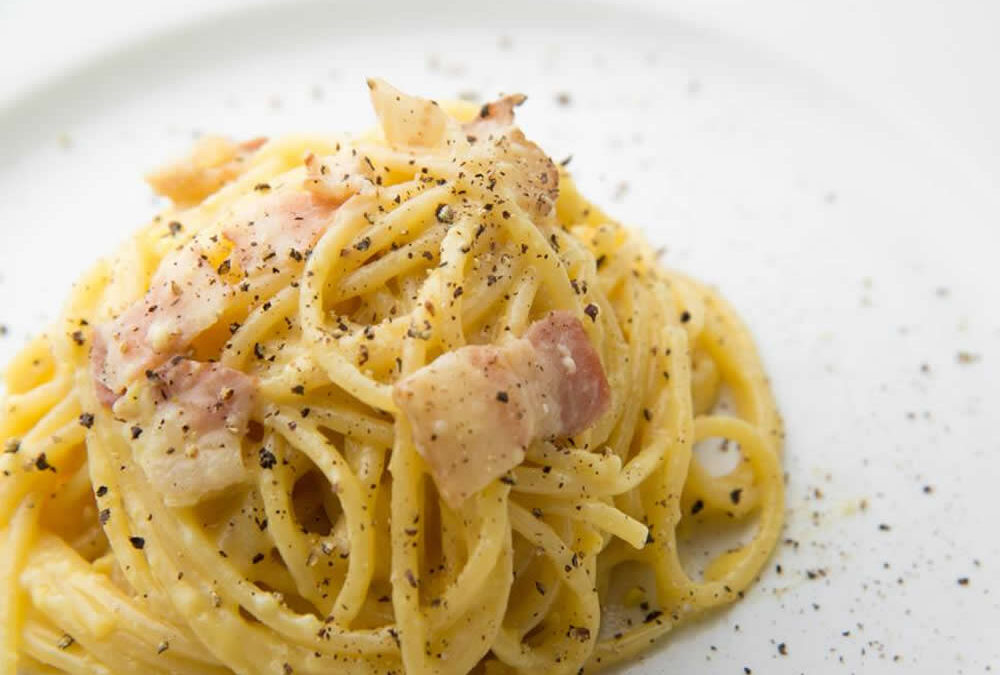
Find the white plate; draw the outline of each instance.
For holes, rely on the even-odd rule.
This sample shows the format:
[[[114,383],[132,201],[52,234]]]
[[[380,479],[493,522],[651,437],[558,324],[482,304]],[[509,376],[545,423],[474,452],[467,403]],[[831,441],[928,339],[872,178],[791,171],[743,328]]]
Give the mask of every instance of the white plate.
[[[362,76],[380,74],[404,89],[440,98],[518,90],[529,94],[521,125],[558,159],[569,155],[584,192],[667,248],[666,262],[718,285],[742,312],[757,336],[788,424],[788,540],[746,600],[670,637],[628,673],[728,673],[977,672],[1000,667],[997,511],[1000,447],[993,420],[1000,393],[997,365],[1000,324],[995,268],[997,200],[981,187],[993,179],[952,160],[962,152],[947,133],[923,139],[812,73],[756,47],[700,29],[659,9],[504,0],[502,11],[456,14],[444,0],[384,3],[373,15],[371,2],[261,6],[177,23],[127,44],[128,31],[98,59],[50,68],[46,80],[8,88],[0,119],[0,319],[11,333],[0,341],[0,363],[55,315],[74,277],[151,215],[158,205],[140,179],[142,172],[186,147],[198,132],[222,132],[240,137],[300,130],[360,129],[371,123]]]

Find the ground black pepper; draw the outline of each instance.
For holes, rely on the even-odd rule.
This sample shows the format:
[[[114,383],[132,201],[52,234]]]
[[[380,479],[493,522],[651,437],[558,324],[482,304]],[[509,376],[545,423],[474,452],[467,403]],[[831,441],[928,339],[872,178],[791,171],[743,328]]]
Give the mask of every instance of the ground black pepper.
[[[259,451],[259,464],[262,469],[272,469],[277,462],[276,456],[271,451],[266,448],[261,448]]]
[[[37,457],[35,461],[35,466],[37,470],[42,471],[49,470],[56,473],[56,468],[49,464],[46,457],[46,453],[42,451]]]

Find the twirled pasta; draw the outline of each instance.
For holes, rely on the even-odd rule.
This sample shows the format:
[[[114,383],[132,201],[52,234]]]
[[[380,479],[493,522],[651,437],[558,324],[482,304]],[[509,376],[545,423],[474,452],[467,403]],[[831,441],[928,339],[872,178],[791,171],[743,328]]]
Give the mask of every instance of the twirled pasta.
[[[647,244],[581,197],[569,178],[511,124],[515,96],[480,109],[454,104],[449,119],[437,105],[370,82],[383,131],[359,137],[297,137],[206,149],[154,179],[179,205],[140,230],[112,259],[100,262],[76,285],[58,323],[29,344],[8,367],[0,425],[5,452],[0,459],[0,672],[137,673],[587,673],[638,653],[683,620],[741,597],[775,547],[782,521],[781,422],[749,332],[713,290],[660,266]],[[606,375],[610,396],[605,412],[576,437],[537,438],[526,448],[523,462],[456,507],[443,500],[393,396],[394,384],[442,355],[469,345],[504,344],[556,309],[578,317]],[[146,454],[170,422],[154,422],[164,370],[184,357],[187,379],[234,373],[252,383],[252,408],[243,426],[226,416],[239,460],[231,481],[206,462],[230,445],[188,447],[189,465],[216,479],[192,494],[189,473],[168,491],[155,467],[174,466],[173,446],[154,465]],[[155,286],[191,293],[165,271],[183,250],[198,252],[184,264],[207,265],[208,285],[221,284],[217,311],[184,342],[179,327],[152,347],[125,344],[121,316],[159,313]],[[307,209],[317,224],[306,250],[240,250],[239,218],[264,234],[264,209]],[[692,577],[681,563],[679,532],[709,531],[718,519],[754,524],[754,535]],[[714,437],[738,443],[741,460],[728,475],[711,475],[692,452],[696,443]],[[141,353],[157,363],[117,392],[105,362]],[[654,586],[616,591],[628,562],[651,570]],[[618,605],[642,607],[633,620],[608,621]],[[207,285],[179,317],[208,307]],[[715,411],[722,391],[734,401],[731,412]],[[279,223],[273,236],[296,235]]]

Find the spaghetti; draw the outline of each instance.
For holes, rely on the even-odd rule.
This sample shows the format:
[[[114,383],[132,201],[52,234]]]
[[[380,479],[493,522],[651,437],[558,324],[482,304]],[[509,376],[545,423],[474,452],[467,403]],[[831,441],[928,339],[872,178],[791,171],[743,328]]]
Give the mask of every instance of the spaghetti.
[[[135,673],[587,673],[636,654],[682,621],[741,597],[774,549],[782,522],[781,422],[750,335],[731,308],[713,290],[659,266],[647,244],[579,196],[570,179],[512,124],[516,96],[476,109],[440,106],[370,81],[380,131],[361,137],[296,137],[238,145],[211,138],[188,159],[154,174],[152,184],[176,203],[76,284],[59,323],[30,343],[9,365],[0,421],[0,585],[0,672]],[[745,522],[753,533],[695,573],[681,555],[684,537],[714,532],[720,522]],[[734,469],[716,476],[697,459],[696,443],[725,438],[740,449]],[[407,400],[449,402],[426,421]]]

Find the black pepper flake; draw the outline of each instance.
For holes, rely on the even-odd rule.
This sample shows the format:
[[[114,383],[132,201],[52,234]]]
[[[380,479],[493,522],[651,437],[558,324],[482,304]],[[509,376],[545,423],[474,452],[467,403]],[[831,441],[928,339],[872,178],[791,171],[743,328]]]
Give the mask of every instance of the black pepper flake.
[[[283,667],[283,674],[286,675],[290,675],[294,672],[293,667],[289,664],[284,662]]]
[[[183,226],[180,222],[176,221],[172,221],[168,223],[168,228],[171,236],[175,236],[183,230]]]
[[[490,106],[488,103],[483,105],[480,109],[479,114],[480,118],[488,118],[490,115]]]
[[[691,315],[689,311],[685,310],[680,314],[680,319],[681,323],[686,323],[690,321],[691,319]]]
[[[129,537],[129,541],[134,548],[138,550],[142,550],[145,546],[145,542],[144,538],[137,536]]]
[[[584,313],[589,317],[595,322],[599,312],[599,308],[595,304],[591,303],[584,308]]]
[[[607,256],[602,254],[602,255],[597,258],[595,262],[596,264],[596,268],[599,270],[605,264],[607,257]]]
[[[93,426],[95,419],[93,414],[89,413],[84,413],[79,416],[79,421],[80,425],[88,429],[89,429]]]
[[[573,158],[573,157],[572,153],[565,158],[559,162],[560,166],[565,167],[569,165]]]
[[[457,286],[453,293],[453,298],[457,298],[463,295],[464,291],[464,290],[462,286]]]
[[[304,395],[305,391],[304,386],[300,384],[301,385],[296,385],[291,388],[291,393],[298,395]]]
[[[455,214],[454,210],[450,205],[443,203],[437,205],[435,211],[435,215],[438,221],[442,223],[449,224],[453,223],[455,219]]]
[[[538,593],[544,596],[546,593],[546,589],[544,585],[539,581],[535,581],[535,587]]]
[[[110,517],[110,509],[102,509],[99,513],[99,522],[103,527],[107,523]]]
[[[169,649],[169,641],[163,640],[158,644],[156,652],[157,654],[161,654]]]
[[[777,649],[779,653],[783,656],[787,656],[788,652],[786,644],[782,642],[777,645]]]
[[[255,357],[259,360],[263,360],[265,357],[262,346],[258,343],[255,343],[253,347],[253,352]]]
[[[216,272],[220,275],[224,275],[228,274],[231,270],[231,261],[228,257],[218,267]]]
[[[271,186],[267,183],[259,183],[254,186],[253,190],[261,192],[266,192],[270,190]]]
[[[652,416],[651,412],[648,408],[644,408],[642,412],[644,418],[647,422],[652,420]]]
[[[506,404],[509,400],[508,392],[504,391],[498,391],[496,395],[496,400]]]
[[[589,642],[591,635],[591,631],[585,627],[570,625],[566,635],[581,642]]]
[[[77,330],[71,333],[71,338],[77,346],[82,346],[85,342],[85,338],[82,331]]]
[[[729,495],[731,501],[734,505],[739,504],[741,499],[742,489],[738,488],[731,491]]]
[[[879,531],[884,531],[886,532],[891,530],[891,526],[885,523],[881,523],[878,527]]]
[[[368,250],[371,245],[371,241],[370,237],[366,236],[357,243],[354,247],[357,250],[362,252]]]
[[[64,633],[56,645],[58,649],[63,650],[68,648],[75,643],[75,639],[71,635]]]
[[[259,451],[259,464],[262,469],[272,469],[277,462],[276,456],[271,451],[266,448],[261,448]]]
[[[107,486],[101,485],[96,489],[95,493],[97,497],[103,497],[107,494],[108,490]]]
[[[504,474],[499,478],[500,482],[511,486],[516,485],[516,480],[512,475],[508,474]]]
[[[133,426],[130,430],[131,439],[134,440],[138,439],[142,435],[143,431],[142,427],[137,426]]]
[[[56,468],[49,464],[46,457],[46,453],[42,452],[37,457],[34,463],[37,470],[40,471],[51,470],[52,472],[56,472]]]
[[[958,585],[964,586],[968,586],[970,582],[969,578],[967,577],[962,577],[957,580]]]
[[[702,511],[704,507],[704,503],[701,499],[697,499],[693,504],[690,511],[691,515],[695,515]]]
[[[650,623],[655,621],[663,615],[663,612],[659,610],[654,610],[648,613],[647,613],[644,619],[644,623]]]
[[[404,573],[404,577],[411,587],[416,588],[418,587],[418,582],[414,574],[411,569],[406,569]]]

